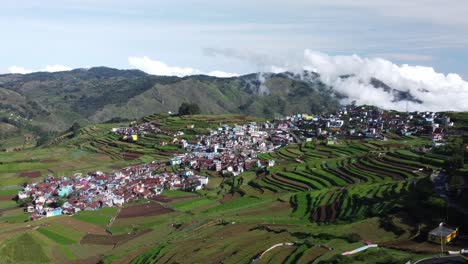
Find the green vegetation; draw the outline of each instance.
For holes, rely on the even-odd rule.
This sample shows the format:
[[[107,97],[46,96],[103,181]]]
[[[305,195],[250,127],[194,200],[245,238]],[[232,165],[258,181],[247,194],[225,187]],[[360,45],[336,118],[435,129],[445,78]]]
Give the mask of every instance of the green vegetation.
[[[112,207],[114,208],[103,208],[99,210],[95,211],[83,211],[73,215],[73,218],[75,218],[82,221],[94,224],[104,226],[108,225],[112,217],[114,217],[117,211],[117,208]]]
[[[191,211],[199,207],[207,205],[213,203],[213,201],[205,198],[202,198],[198,199],[194,199],[186,201],[179,202],[172,205],[170,206],[174,209],[180,211]]]
[[[81,173],[95,170],[108,171],[114,170],[116,166],[122,167],[131,164],[142,162],[139,160],[128,161],[122,160],[113,160],[105,154],[92,152],[69,147],[59,146],[53,146],[55,147],[37,148],[19,152],[5,153],[0,153],[0,197],[14,190],[17,195],[18,186],[26,182],[36,181],[41,179],[51,173],[56,176],[71,176],[78,172]],[[31,173],[40,178],[32,178],[27,176]]]
[[[44,235],[56,243],[64,245],[71,244],[75,243],[76,242],[66,237],[49,230],[45,228],[38,228],[37,231],[42,234]]]
[[[257,168],[239,175],[222,177],[216,172],[202,170],[196,173],[210,176],[208,187],[195,193],[165,190],[156,202],[175,211],[147,213],[143,211],[136,217],[116,217],[118,208],[105,208],[95,211],[83,211],[71,216],[54,217],[23,223],[29,215],[16,207],[16,201],[1,201],[0,206],[9,210],[0,210],[0,253],[13,251],[20,252],[22,236],[28,236],[26,247],[37,248],[37,262],[60,262],[89,260],[106,263],[170,263],[203,262],[247,263],[275,244],[289,242],[294,244],[275,248],[263,256],[257,263],[402,263],[437,254],[440,250],[440,246],[422,243],[426,231],[442,221],[453,223],[457,218],[452,216],[444,200],[435,193],[430,178],[443,169],[452,169],[449,177],[452,188],[466,184],[466,160],[461,168],[459,158],[453,159],[464,137],[450,138],[451,145],[433,152],[421,150],[432,142],[428,136],[402,136],[388,133],[388,141],[342,139],[335,145],[327,145],[322,140],[285,146],[274,152],[258,155],[263,160],[276,160],[276,166],[262,169]],[[165,161],[184,150],[172,143],[172,132],[183,131],[176,137],[194,141],[197,134],[205,134],[221,125],[243,124],[263,119],[239,115],[184,115],[154,114],[144,118],[143,122],[152,122],[170,133],[164,134],[147,133],[135,142],[121,142],[117,136],[108,132],[113,127],[128,125],[127,121],[121,124],[84,125],[76,131],[76,136],[63,138],[46,148],[38,148],[21,152],[0,154],[0,196],[11,197],[18,191],[17,184],[40,180],[50,173],[59,176],[95,170],[111,171],[123,166],[154,160]],[[381,246],[344,258],[341,253],[361,247],[364,241],[376,242]],[[13,260],[31,258],[33,253],[23,252],[8,256],[7,264]],[[19,177],[23,172],[40,171],[40,178]],[[186,169],[182,166],[166,166],[161,171],[175,172]],[[136,158],[129,160],[122,153],[138,154]],[[428,250],[423,255],[409,245]],[[453,167],[455,160],[459,166]]]
[[[196,115],[200,114],[200,109],[198,105],[194,103],[189,103],[183,102],[179,108],[178,113],[180,115]]]
[[[257,74],[228,78],[218,78],[207,76],[192,76],[183,78],[163,76],[152,76],[136,70],[119,70],[102,67],[96,67],[84,71],[80,70],[52,73],[37,73],[22,75],[4,75],[0,77],[1,86],[0,91],[0,114],[12,127],[0,129],[0,134],[9,139],[20,132],[20,136],[12,142],[0,141],[0,148],[23,147],[23,135],[32,133],[34,140],[27,147],[32,147],[36,145],[45,145],[60,133],[72,127],[74,122],[83,126],[113,120],[135,120],[156,112],[175,112],[185,101],[199,106],[199,111],[181,111],[187,114],[220,114],[233,113],[269,117],[294,113],[311,112],[317,113],[328,110],[335,109],[339,102],[333,97],[329,88],[319,80],[307,82],[285,74],[264,75],[265,82],[259,83]],[[265,95],[259,85],[267,87],[270,93]],[[30,87],[30,89],[22,89],[18,87]]]
[[[0,259],[2,263],[49,263],[50,260],[44,250],[37,238],[29,233],[25,233],[19,236],[11,238],[0,247]]]

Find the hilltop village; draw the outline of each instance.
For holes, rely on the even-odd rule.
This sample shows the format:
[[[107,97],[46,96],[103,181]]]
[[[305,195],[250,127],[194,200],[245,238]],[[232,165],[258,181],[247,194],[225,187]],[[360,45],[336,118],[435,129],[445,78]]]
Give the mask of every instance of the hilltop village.
[[[22,191],[18,193],[18,198],[27,201],[26,207],[33,220],[44,217],[49,217],[64,214],[72,214],[84,210],[96,210],[103,207],[114,207],[141,199],[152,199],[166,190],[198,191],[208,184],[208,177],[198,176],[203,171],[212,171],[224,176],[236,176],[247,170],[274,166],[276,161],[259,159],[258,154],[271,152],[289,144],[313,141],[329,145],[338,144],[340,140],[348,138],[371,138],[379,140],[387,140],[388,133],[394,133],[403,136],[419,135],[426,134],[432,137],[434,148],[445,144],[447,127],[454,126],[450,118],[440,113],[426,112],[400,113],[373,108],[348,106],[332,114],[314,116],[306,114],[298,114],[263,123],[252,122],[248,124],[231,126],[221,125],[216,129],[211,129],[208,135],[195,135],[195,139],[187,139],[182,131],[165,131],[152,122],[140,123],[134,122],[127,127],[114,128],[109,132],[119,136],[122,141],[135,142],[149,134],[164,134],[173,137],[172,143],[179,147],[183,154],[176,154],[166,163],[155,162],[128,167],[116,172],[106,173],[100,171],[60,178],[48,177],[41,182],[26,185]],[[167,167],[178,167],[177,172],[167,172]]]
[[[151,199],[161,194],[164,189],[171,190],[177,190],[194,191],[199,190],[208,184],[208,178],[195,175],[190,171],[178,174],[172,173],[163,173],[159,174],[155,173],[162,165],[153,161],[152,163],[128,167],[117,172],[109,173],[105,173],[98,171],[89,173],[85,176],[78,174],[71,178],[65,177],[58,178],[48,177],[42,182],[30,184],[26,185],[22,191],[18,193],[18,199],[32,199],[32,204],[27,206],[27,211],[32,213],[31,220],[65,214],[73,214],[85,210],[96,210],[103,207],[108,207],[121,206],[125,203],[133,202],[142,199]]]

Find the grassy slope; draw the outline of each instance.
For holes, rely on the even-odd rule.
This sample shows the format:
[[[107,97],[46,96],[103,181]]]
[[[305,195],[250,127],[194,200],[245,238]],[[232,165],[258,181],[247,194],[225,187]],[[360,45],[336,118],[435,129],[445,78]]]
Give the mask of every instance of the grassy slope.
[[[0,249],[0,260],[4,263],[49,263],[50,259],[45,252],[43,247],[40,241],[33,235],[29,233],[25,233],[23,234],[12,238],[2,245]]]

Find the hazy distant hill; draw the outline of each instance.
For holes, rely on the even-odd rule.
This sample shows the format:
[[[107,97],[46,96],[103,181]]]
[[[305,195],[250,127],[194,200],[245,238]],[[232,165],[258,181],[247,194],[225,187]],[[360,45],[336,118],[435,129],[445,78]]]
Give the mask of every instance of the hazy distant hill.
[[[258,116],[270,117],[301,112],[320,112],[338,107],[338,102],[331,89],[318,80],[317,76],[313,74],[299,76],[288,73],[280,74],[253,74],[231,78],[218,78],[200,75],[181,78],[149,75],[139,70],[120,70],[102,67],[87,69],[78,69],[66,72],[49,73],[41,72],[23,75],[17,74],[0,75],[0,115],[4,117],[15,117],[19,122],[26,123],[46,129],[60,131],[68,128],[75,120],[83,124],[104,122],[113,118],[123,118],[134,119],[156,112],[176,111],[182,102],[193,102],[199,105],[203,113],[211,114],[230,113],[239,113]]]
[[[297,113],[318,113],[335,109],[339,106],[339,99],[344,97],[322,82],[317,73],[309,72],[294,74],[289,72],[276,74],[268,73],[257,73],[231,78],[219,78],[203,75],[183,77],[158,76],[150,75],[138,70],[121,70],[103,67],[87,69],[77,69],[70,71],[52,73],[42,72],[27,74],[10,74],[0,75],[0,124],[8,123],[8,131],[0,128],[0,140],[7,138],[12,134],[19,135],[31,132],[42,134],[46,131],[65,131],[76,121],[82,125],[105,122],[110,120],[135,119],[157,112],[177,111],[182,102],[197,103],[204,114],[236,113],[270,118],[276,116]],[[405,100],[423,103],[407,92],[393,89],[374,77],[369,83],[377,89],[381,89],[393,95],[395,101]],[[20,129],[18,133],[15,127]]]

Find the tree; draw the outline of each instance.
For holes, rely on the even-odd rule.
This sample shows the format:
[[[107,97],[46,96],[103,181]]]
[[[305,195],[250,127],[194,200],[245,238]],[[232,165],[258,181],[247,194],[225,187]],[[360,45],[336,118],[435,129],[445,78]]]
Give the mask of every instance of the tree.
[[[80,127],[81,128],[79,124],[76,122],[74,122],[70,129],[71,132],[73,132],[73,136],[75,137],[79,135],[80,131]]]
[[[52,206],[50,207],[57,208],[63,206],[63,204],[67,202],[67,199],[64,197],[56,197],[54,203],[50,205]]]
[[[180,116],[181,115],[193,115],[200,114],[201,111],[200,110],[199,106],[195,103],[191,103],[183,102],[179,108],[178,112]]]
[[[33,200],[32,197],[28,197],[23,199],[19,199],[18,198],[17,203],[20,207],[25,207],[32,203]]]

